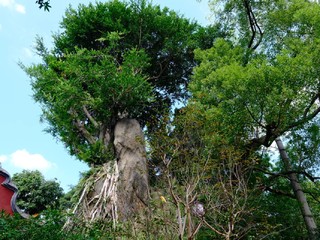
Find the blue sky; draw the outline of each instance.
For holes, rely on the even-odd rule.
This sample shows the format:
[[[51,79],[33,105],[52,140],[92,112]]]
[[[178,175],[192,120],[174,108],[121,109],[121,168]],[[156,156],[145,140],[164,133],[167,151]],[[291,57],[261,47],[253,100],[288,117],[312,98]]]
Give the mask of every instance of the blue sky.
[[[87,165],[70,156],[62,143],[43,131],[46,126],[39,121],[41,113],[40,107],[32,98],[32,93],[28,76],[21,70],[17,63],[20,61],[26,65],[39,62],[39,60],[33,51],[34,42],[37,35],[43,37],[47,47],[52,46],[52,33],[59,31],[59,24],[65,11],[69,4],[76,8],[78,4],[89,4],[90,0],[65,1],[51,0],[52,9],[48,12],[39,10],[34,0],[0,0],[0,67],[0,117],[0,160],[2,167],[12,175],[25,169],[32,170],[37,169],[41,171],[47,179],[57,179],[65,190],[69,191],[69,186],[76,185],[79,179],[80,173],[88,169]],[[168,7],[191,19],[196,20],[204,25],[210,23],[207,19],[210,13],[207,0],[198,1],[194,0],[154,0],[153,3]]]

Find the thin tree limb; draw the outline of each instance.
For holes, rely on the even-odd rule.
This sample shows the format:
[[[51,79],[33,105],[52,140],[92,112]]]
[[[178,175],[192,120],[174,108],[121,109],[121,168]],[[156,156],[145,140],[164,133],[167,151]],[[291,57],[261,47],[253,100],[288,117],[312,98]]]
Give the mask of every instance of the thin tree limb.
[[[272,187],[267,186],[263,186],[264,190],[267,191],[274,193],[278,195],[280,195],[292,198],[292,199],[296,199],[295,195],[287,192],[271,188]]]
[[[317,94],[314,95],[311,100],[310,103],[305,110],[303,116],[306,117],[311,108],[317,99],[319,99],[320,96],[318,92]]]
[[[87,109],[85,105],[82,107],[85,114],[90,121],[94,126],[95,128],[99,128],[100,126],[100,124],[95,120]]]
[[[287,128],[290,129],[296,127],[305,123],[311,120],[318,115],[319,112],[320,114],[320,107],[318,107],[318,108],[308,115],[307,116],[303,116],[302,119],[298,120],[297,121],[290,124],[289,124]]]
[[[95,144],[97,140],[95,139],[85,127],[83,122],[82,122],[78,119],[78,115],[76,111],[73,109],[72,108],[69,112],[74,118],[74,124],[77,128],[79,131],[87,141],[91,144]]]
[[[260,44],[262,40],[263,34],[263,33],[257,21],[254,13],[253,12],[250,2],[250,0],[243,0],[243,3],[245,8],[252,34],[248,46],[249,49],[255,50]],[[256,38],[257,31],[259,34],[259,38],[255,45],[253,45],[254,41]]]

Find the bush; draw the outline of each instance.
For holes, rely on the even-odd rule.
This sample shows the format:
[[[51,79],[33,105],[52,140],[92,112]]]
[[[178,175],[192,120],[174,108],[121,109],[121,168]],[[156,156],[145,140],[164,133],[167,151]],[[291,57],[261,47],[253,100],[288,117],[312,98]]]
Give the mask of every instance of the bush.
[[[79,221],[74,221],[77,223],[73,229],[69,230],[63,230],[63,226],[68,216],[57,210],[48,210],[35,217],[31,217],[28,219],[24,219],[19,215],[9,216],[2,212],[0,214],[0,240],[61,240],[101,240],[114,239],[113,235],[113,231],[110,231],[97,222],[89,225]]]

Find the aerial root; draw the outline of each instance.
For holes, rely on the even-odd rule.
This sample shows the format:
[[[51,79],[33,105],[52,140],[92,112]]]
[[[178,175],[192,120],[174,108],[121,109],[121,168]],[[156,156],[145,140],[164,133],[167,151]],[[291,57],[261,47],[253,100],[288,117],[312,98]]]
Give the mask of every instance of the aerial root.
[[[104,164],[100,170],[93,174],[86,180],[78,202],[73,209],[72,214],[76,217],[89,223],[98,220],[112,220],[114,228],[118,220],[117,207],[117,185],[119,174],[118,166],[116,161],[112,161]],[[73,223],[71,218],[69,218],[63,228],[68,228],[72,227]]]

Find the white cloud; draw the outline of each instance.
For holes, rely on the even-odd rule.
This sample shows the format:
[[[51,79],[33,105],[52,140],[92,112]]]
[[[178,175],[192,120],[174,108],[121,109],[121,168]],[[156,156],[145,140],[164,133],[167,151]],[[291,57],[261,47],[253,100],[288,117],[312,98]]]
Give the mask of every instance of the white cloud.
[[[8,157],[4,155],[0,155],[0,163],[6,162],[5,161],[9,158]]]
[[[15,10],[20,13],[25,14],[26,12],[25,7],[23,5],[19,4],[15,4]]]
[[[32,64],[35,62],[37,62],[41,61],[41,59],[35,52],[32,48],[33,47],[22,47],[19,52],[18,61],[21,62],[22,62],[27,65]]]
[[[37,170],[44,171],[49,169],[53,167],[54,165],[40,154],[32,154],[27,151],[28,150],[22,149],[24,150],[18,150],[11,154],[12,155],[6,156],[4,155],[0,156],[0,161],[2,160],[6,161],[7,160],[16,167],[19,168],[29,170]]]
[[[23,48],[23,53],[25,57],[29,58],[33,57],[33,52],[28,48]]]
[[[12,9],[13,9],[18,12],[23,14],[27,13],[26,12],[24,5],[20,4],[15,2],[15,0],[0,0],[0,6],[5,7]]]
[[[0,32],[2,29],[2,25],[0,23]]]
[[[0,0],[0,5],[5,7],[9,7],[14,5],[14,0]]]

